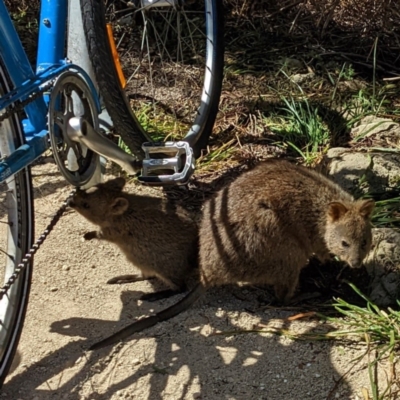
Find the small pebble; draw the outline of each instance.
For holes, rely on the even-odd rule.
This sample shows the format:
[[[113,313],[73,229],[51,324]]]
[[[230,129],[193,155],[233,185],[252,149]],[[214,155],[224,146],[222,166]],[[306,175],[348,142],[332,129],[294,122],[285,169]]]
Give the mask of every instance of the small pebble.
[[[57,287],[53,287],[49,290],[52,292],[54,292],[58,291],[58,288]]]
[[[63,265],[62,268],[63,271],[69,271],[70,270],[70,266],[66,265]]]

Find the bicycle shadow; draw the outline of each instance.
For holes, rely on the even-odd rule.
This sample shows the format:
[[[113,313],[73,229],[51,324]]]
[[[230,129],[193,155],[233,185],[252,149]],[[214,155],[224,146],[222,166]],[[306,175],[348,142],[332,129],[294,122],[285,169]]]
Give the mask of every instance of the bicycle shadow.
[[[115,352],[111,347],[85,354],[84,350],[93,340],[93,331],[100,332],[103,338],[130,322],[132,314],[142,314],[144,310],[131,305],[128,299],[132,297],[128,291],[121,292],[122,310],[118,321],[106,321],[98,319],[72,318],[55,322],[50,327],[51,331],[61,335],[84,338],[72,342],[46,356],[6,383],[3,390],[7,393],[21,387],[28,390],[31,396],[38,395],[40,399],[67,398],[71,400],[81,399],[84,384],[91,386],[90,399],[103,400],[109,399],[118,392],[140,399],[156,400],[168,398],[179,399],[206,399],[225,398],[246,399],[256,396],[260,398],[276,399],[323,398],[331,399],[336,393],[340,393],[341,399],[350,399],[350,388],[331,363],[329,356],[331,343],[292,341],[275,335],[239,334],[231,336],[213,335],[213,331],[226,331],[237,330],[250,315],[241,313],[243,306],[255,307],[257,291],[245,290],[246,299],[235,299],[228,288],[220,288],[209,292],[202,301],[181,316],[137,335],[133,342],[128,342]],[[275,326],[280,329],[289,329],[291,324],[286,317],[294,312],[276,309],[269,310],[267,319],[265,310],[255,310],[251,317],[262,320],[276,318]],[[53,389],[45,382],[63,375],[63,371],[82,363],[86,364],[60,386]],[[115,375],[120,376],[105,387],[98,388],[99,382],[107,380]],[[50,367],[38,374],[37,369],[45,365]],[[151,346],[142,346],[141,341],[152,341]],[[317,379],[326,373],[330,380]],[[323,331],[328,331],[332,328],[326,323]],[[114,372],[117,368],[124,370],[123,374]],[[307,328],[303,330],[305,336],[312,328]],[[224,303],[223,312],[218,305]],[[252,335],[250,340],[246,340],[246,335]],[[300,379],[302,388],[297,387]],[[233,319],[228,313],[236,315]]]
[[[251,340],[245,340],[241,334],[228,337],[209,335],[215,330],[229,331],[243,325],[248,326],[248,319],[278,318],[280,329],[288,329],[292,324],[285,320],[289,312],[280,309],[265,311],[260,309],[258,299],[259,289],[245,289],[244,302],[233,297],[228,287],[210,291],[203,300],[186,313],[134,336],[134,342],[127,343],[119,350],[107,348],[97,352],[84,353],[86,348],[96,340],[109,335],[130,323],[134,318],[149,313],[152,308],[162,309],[175,302],[174,297],[156,304],[144,303],[136,305],[137,292],[123,290],[121,294],[122,307],[118,321],[89,318],[70,318],[55,322],[50,327],[51,332],[64,336],[78,338],[64,345],[10,378],[4,386],[4,392],[17,393],[20,388],[28,389],[30,397],[37,395],[41,399],[65,398],[81,400],[83,391],[90,390],[90,399],[107,400],[118,391],[124,391],[135,398],[154,400],[167,398],[173,392],[174,399],[200,398],[204,399],[227,398],[247,399],[255,396],[269,399],[330,398],[339,390],[342,399],[350,398],[350,386],[335,368],[330,359],[331,343],[302,343],[283,340],[276,336],[252,335]],[[210,189],[209,194],[248,168],[252,168],[252,164],[230,171],[207,184]],[[320,379],[322,370],[326,372],[326,379]],[[311,327],[305,327],[304,333],[310,332]],[[137,358],[139,363],[129,361]],[[324,328],[331,329],[327,323]],[[108,385],[105,380],[112,380]],[[118,368],[118,374],[113,373]]]

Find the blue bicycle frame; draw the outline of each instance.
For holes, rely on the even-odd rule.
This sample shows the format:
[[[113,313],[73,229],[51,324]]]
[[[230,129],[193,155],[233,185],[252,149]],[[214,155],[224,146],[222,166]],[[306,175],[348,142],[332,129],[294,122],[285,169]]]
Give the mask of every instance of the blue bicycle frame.
[[[41,2],[41,7],[39,25],[39,34],[36,73],[33,71],[3,0],[0,0],[0,57],[15,89],[0,98],[0,112],[15,102],[26,100],[33,93],[38,92],[43,85],[56,78],[62,73],[68,70],[72,70],[81,74],[89,86],[96,103],[97,110],[100,114],[100,105],[99,98],[94,85],[87,73],[80,67],[69,62],[65,57],[65,41],[67,28],[68,6],[68,0],[49,0]],[[49,146],[47,112],[48,96],[42,95],[24,107],[27,118],[23,123],[23,128],[27,142],[14,151],[10,156],[3,158],[0,162],[0,183],[12,175],[18,172],[30,164],[44,152]]]

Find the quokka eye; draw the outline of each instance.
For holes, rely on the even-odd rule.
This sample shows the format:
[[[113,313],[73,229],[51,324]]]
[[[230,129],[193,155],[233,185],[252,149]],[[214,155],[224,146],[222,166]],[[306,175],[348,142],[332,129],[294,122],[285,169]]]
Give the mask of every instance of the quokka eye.
[[[87,202],[83,202],[82,204],[82,208],[86,209],[90,208],[89,204]]]
[[[349,247],[349,244],[345,241],[343,240],[341,243],[342,247]]]

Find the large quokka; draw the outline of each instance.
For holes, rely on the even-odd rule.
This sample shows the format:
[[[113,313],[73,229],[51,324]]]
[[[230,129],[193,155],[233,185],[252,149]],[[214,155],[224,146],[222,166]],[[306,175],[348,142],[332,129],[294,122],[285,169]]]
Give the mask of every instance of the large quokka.
[[[371,232],[370,217],[374,207],[373,200],[354,200],[352,196],[328,179],[312,170],[281,160],[268,160],[240,176],[221,190],[205,204],[199,232],[199,260],[200,282],[189,294],[176,304],[152,316],[139,320],[115,334],[92,346],[91,349],[97,349],[124,339],[133,333],[140,331],[172,317],[185,310],[192,304],[210,287],[241,282],[273,285],[276,297],[284,303],[288,302],[294,294],[302,268],[306,266],[310,257],[314,255],[324,263],[332,253],[354,268],[360,267],[371,246]]]
[[[113,278],[107,283],[132,282],[157,277],[166,283],[170,289],[142,296],[142,300],[154,300],[171,296],[186,289],[186,281],[189,276],[194,275],[194,271],[197,266],[198,242],[198,226],[190,215],[180,207],[173,207],[166,201],[160,198],[130,194],[122,191],[126,181],[122,178],[117,178],[94,186],[86,190],[78,190],[69,202],[69,206],[74,209],[91,222],[99,226],[101,230],[89,232],[84,235],[85,239],[90,240],[95,238],[115,243],[123,252],[129,261],[142,271],[142,275],[125,275]]]

